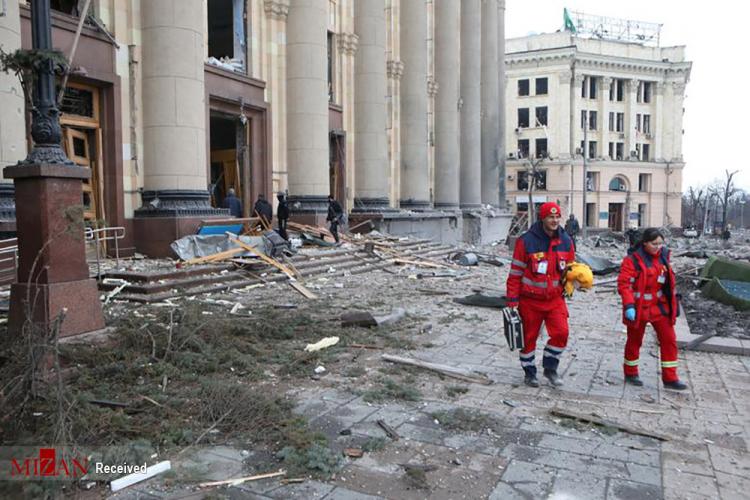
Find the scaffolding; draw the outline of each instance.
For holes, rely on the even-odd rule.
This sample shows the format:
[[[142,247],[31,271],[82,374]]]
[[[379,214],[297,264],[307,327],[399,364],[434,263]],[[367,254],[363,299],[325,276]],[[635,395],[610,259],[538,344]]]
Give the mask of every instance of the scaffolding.
[[[647,45],[659,46],[660,40],[660,32],[663,24],[616,18],[589,14],[579,11],[566,10],[566,29],[578,35],[597,39],[636,43]]]

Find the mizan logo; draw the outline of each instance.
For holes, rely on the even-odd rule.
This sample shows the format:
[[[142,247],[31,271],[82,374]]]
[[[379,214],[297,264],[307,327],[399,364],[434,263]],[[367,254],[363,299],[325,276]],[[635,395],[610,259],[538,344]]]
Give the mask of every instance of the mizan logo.
[[[22,459],[18,458],[10,458],[10,475],[14,478],[78,478],[83,476],[88,473],[89,463],[88,458],[82,458],[67,456],[62,454],[58,457],[56,448],[40,448],[38,457],[31,457]]]

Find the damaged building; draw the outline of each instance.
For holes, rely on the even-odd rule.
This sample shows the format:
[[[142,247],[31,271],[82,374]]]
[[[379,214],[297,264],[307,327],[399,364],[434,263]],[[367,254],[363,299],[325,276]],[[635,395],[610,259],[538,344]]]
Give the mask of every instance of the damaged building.
[[[499,0],[454,2],[377,0],[141,0],[91,1],[62,102],[63,145],[69,158],[93,172],[83,189],[85,216],[90,222],[126,228],[121,252],[139,252],[152,256],[169,256],[169,243],[184,235],[193,234],[202,220],[229,216],[221,204],[229,189],[234,189],[243,202],[244,215],[249,217],[258,194],[275,201],[275,192],[287,191],[294,221],[318,224],[325,220],[329,192],[342,203],[352,222],[370,220],[389,233],[433,237],[447,242],[496,240],[507,232],[511,216],[504,212],[502,106],[504,35],[504,2]],[[13,75],[0,74],[1,133],[0,167],[25,159],[31,139],[22,125],[27,114],[20,85]],[[29,2],[6,0],[0,22],[0,42],[5,52],[32,47]],[[85,1],[52,1],[53,45],[68,56]],[[6,179],[0,186],[0,230],[7,234],[14,232],[14,184]]]
[[[623,231],[630,227],[679,225],[681,220],[682,173],[685,163],[682,153],[683,121],[685,90],[692,64],[685,60],[685,46],[659,47],[659,25],[576,14],[566,31],[508,39],[506,45],[507,83],[505,97],[507,112],[505,138],[508,149],[506,179],[508,200],[517,212],[526,212],[529,201],[529,172],[532,162],[537,172],[532,190],[532,204],[555,201],[587,227]],[[586,165],[586,192],[584,208],[584,161]]]

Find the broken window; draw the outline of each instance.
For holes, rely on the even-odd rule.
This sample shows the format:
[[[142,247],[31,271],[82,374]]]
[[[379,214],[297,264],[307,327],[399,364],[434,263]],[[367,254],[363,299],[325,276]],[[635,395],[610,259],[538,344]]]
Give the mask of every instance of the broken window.
[[[546,190],[546,170],[537,170],[534,176],[535,180],[534,187],[535,190]],[[519,191],[527,191],[529,187],[528,181],[530,172],[528,171],[518,171],[517,187]]]
[[[625,80],[621,79],[619,79],[615,81],[617,89],[616,94],[616,102],[620,102],[624,101],[624,92]]]
[[[328,98],[331,103],[335,102],[334,87],[334,38],[333,33],[329,31],[327,34],[327,51],[328,67],[327,71],[328,85]]]
[[[651,174],[639,174],[639,192],[647,192],[650,190],[651,180]]]
[[[652,87],[652,82],[648,82],[646,81],[641,83],[643,83],[643,95],[642,102],[645,103],[650,103],[651,101]]]
[[[548,94],[548,78],[544,77],[545,78],[535,78],[535,85],[536,95],[544,95]]]
[[[245,23],[245,0],[210,0],[208,4],[208,52],[209,58],[214,58],[219,64],[214,65],[242,73],[246,73],[246,46]]]
[[[530,89],[529,80],[530,79],[521,79],[519,80],[518,81],[518,96],[529,96]]]
[[[614,79],[610,87],[609,96],[609,100],[612,101],[622,102],[624,97],[624,80],[620,79]]]
[[[518,108],[518,128],[529,128],[529,108]]]
[[[597,141],[589,141],[588,144],[589,151],[588,152],[588,158],[595,158],[597,155]]]
[[[650,123],[650,115],[648,114],[644,114],[642,119],[642,123],[643,133],[647,134],[651,134]]]
[[[581,112],[581,116],[580,125],[581,129],[584,129],[586,125],[587,117],[587,112],[586,110],[582,110]]]
[[[536,121],[535,126],[539,127],[548,125],[548,109],[545,105],[544,107],[535,107],[535,113]]]
[[[636,114],[636,120],[635,129],[639,132],[643,131],[642,130],[641,123],[641,114]]]
[[[634,153],[636,158],[639,159],[641,158],[641,144],[637,143],[636,145],[635,143],[635,148],[636,148]]]
[[[59,11],[72,16],[76,16],[76,17],[80,15],[78,4],[78,0],[50,0],[50,6],[51,10]]]
[[[641,203],[643,204],[638,204],[638,225],[639,227],[643,227],[647,225],[646,220],[647,220],[646,215],[647,217],[647,204]]]
[[[547,155],[547,138],[540,138],[535,140],[535,154],[536,158],[545,158]]]
[[[597,190],[598,186],[598,182],[599,174],[598,172],[587,172],[587,191],[593,191]]]
[[[615,155],[615,159],[619,160],[623,160],[624,158],[624,143],[622,142],[618,142],[617,144],[616,142]]]
[[[619,132],[624,132],[624,113],[617,113],[616,118],[616,131]]]
[[[642,152],[641,161],[649,161],[650,149],[650,145],[648,144],[643,144],[642,147]]]
[[[588,95],[588,83],[589,77],[584,77],[581,88],[581,97],[585,99]]]
[[[597,111],[589,111],[589,121],[588,119],[589,130],[596,130],[597,128]]]
[[[518,141],[518,158],[527,158],[529,157],[529,153],[530,141],[527,139],[522,139]]]
[[[609,114],[608,119],[609,117],[608,129],[609,131],[613,131],[615,130],[614,125],[615,127],[615,113],[613,112],[609,112]]]
[[[613,142],[609,142],[608,147],[608,156],[611,160],[612,159],[614,158],[615,150],[615,143]]]

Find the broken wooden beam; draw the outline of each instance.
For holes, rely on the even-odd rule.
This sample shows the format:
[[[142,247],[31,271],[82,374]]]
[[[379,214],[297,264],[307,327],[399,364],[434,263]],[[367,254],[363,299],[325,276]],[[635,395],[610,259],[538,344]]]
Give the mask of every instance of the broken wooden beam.
[[[262,260],[268,264],[273,266],[280,270],[290,278],[294,279],[294,276],[290,270],[271,257],[269,257],[256,249],[252,246],[245,243],[235,238],[230,238],[230,241],[238,245],[244,249],[258,256]]]
[[[301,283],[297,281],[289,281],[289,285],[297,291],[304,296],[309,299],[316,299],[319,297],[307,288]]]
[[[277,472],[244,477],[235,479],[200,483],[198,486],[200,488],[223,486],[227,485],[230,486],[235,486],[246,482],[253,481],[281,476],[286,474],[286,470],[281,470]]]
[[[230,258],[235,256],[240,253],[242,253],[246,250],[242,248],[234,248],[206,256],[192,259],[186,261],[181,264],[184,265],[193,265],[206,263],[210,263]]]
[[[483,377],[461,369],[445,365],[427,362],[419,360],[386,354],[382,354],[382,359],[389,362],[417,367],[436,372],[454,378],[468,382],[489,385],[493,383],[489,378]]]
[[[558,408],[553,408],[549,410],[551,415],[559,417],[572,419],[590,423],[601,426],[613,428],[630,434],[648,437],[663,441],[668,441],[672,439],[670,436],[653,431],[647,430],[618,423],[618,422],[602,418],[594,414],[586,414],[577,412],[570,410]]]
[[[389,425],[382,419],[377,419],[376,423],[386,434],[390,438],[395,441],[400,439],[399,434]]]

